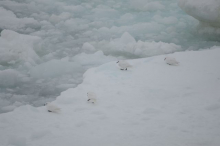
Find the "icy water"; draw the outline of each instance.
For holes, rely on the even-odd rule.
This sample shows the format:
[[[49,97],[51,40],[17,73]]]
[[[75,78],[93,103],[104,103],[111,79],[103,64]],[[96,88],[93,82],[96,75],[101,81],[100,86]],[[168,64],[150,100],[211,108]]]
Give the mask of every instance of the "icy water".
[[[26,104],[31,104],[35,106],[41,106],[45,102],[54,100],[63,91],[69,88],[73,88],[82,82],[84,72],[89,68],[111,61],[115,61],[119,59],[129,59],[146,57],[163,54],[171,53],[179,51],[205,49],[220,44],[220,37],[216,34],[207,34],[201,31],[198,21],[185,13],[179,8],[176,0],[110,0],[106,1],[102,0],[15,0],[12,1],[0,0],[0,29],[1,33],[0,46],[0,113],[11,111],[16,107]]]

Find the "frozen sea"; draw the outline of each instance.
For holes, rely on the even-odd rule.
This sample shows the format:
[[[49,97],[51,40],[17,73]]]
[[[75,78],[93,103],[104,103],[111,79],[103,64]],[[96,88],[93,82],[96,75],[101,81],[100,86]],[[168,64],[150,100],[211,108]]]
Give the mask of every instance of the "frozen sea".
[[[72,145],[80,146],[220,146],[220,140],[219,138],[220,134],[220,70],[219,66],[220,58],[220,47],[213,47],[207,50],[178,52],[171,54],[162,55],[139,59],[127,60],[127,62],[133,66],[127,70],[120,70],[116,65],[115,61],[110,62],[90,69],[85,72],[83,82],[75,88],[71,88],[63,92],[48,106],[35,107],[28,105],[21,106],[10,112],[0,114],[0,146],[74,146]],[[164,57],[175,57],[180,65],[169,65],[164,62]],[[92,93],[92,98],[96,99],[95,103],[88,102],[87,92]],[[57,113],[47,111],[49,110],[54,111],[54,107],[62,109]]]
[[[187,0],[179,0],[179,6],[177,0],[108,0],[110,1],[97,0],[0,0],[0,29],[1,33],[0,42],[0,113],[8,112],[22,105],[29,104],[36,106],[40,106],[48,101],[52,101],[64,91],[70,88],[74,88],[82,82],[83,74],[87,69],[112,61],[116,61],[120,59],[129,59],[144,58],[158,55],[191,50],[197,50],[206,49],[220,45],[220,29],[207,26],[198,21],[205,20],[209,17],[213,24],[218,24],[218,22],[212,21],[216,18],[199,12],[203,12],[209,14],[209,11],[197,9],[187,9]],[[191,12],[196,19],[190,16]],[[216,0],[211,0],[214,2],[219,4]],[[184,13],[183,8],[188,14]],[[205,17],[199,17],[200,14]]]

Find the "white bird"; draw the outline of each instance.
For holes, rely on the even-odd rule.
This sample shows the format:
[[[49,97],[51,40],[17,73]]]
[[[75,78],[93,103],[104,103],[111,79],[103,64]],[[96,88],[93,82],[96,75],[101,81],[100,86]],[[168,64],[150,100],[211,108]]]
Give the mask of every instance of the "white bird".
[[[121,70],[127,70],[128,67],[132,67],[132,65],[130,65],[127,61],[121,60],[115,63],[119,63],[118,64]]]
[[[94,103],[96,102],[96,94],[93,92],[88,92],[87,94],[88,100],[87,101]]]
[[[179,63],[180,62],[176,61],[176,59],[172,57],[167,57],[163,60],[169,65],[178,65]]]
[[[47,103],[43,105],[47,106],[46,107],[49,113],[50,112],[59,113],[61,109],[55,105],[51,103]]]

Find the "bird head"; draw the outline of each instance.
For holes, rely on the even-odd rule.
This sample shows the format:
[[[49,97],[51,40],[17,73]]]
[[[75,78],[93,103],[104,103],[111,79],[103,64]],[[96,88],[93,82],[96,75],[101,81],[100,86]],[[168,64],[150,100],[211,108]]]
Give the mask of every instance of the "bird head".
[[[43,105],[45,106],[49,103],[48,102]]]
[[[95,97],[97,95],[93,92],[87,92],[87,96],[90,97]]]

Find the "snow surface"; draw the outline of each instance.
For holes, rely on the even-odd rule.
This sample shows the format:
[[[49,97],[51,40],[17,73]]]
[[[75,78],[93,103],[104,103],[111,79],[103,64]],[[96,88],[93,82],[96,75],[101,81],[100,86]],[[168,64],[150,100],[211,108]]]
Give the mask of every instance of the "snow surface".
[[[201,51],[189,51],[134,60],[127,60],[133,67],[126,71],[122,71],[117,67],[116,62],[110,62],[95,68],[89,69],[84,75],[83,82],[75,88],[71,88],[61,93],[53,103],[61,108],[61,113],[57,114],[48,112],[45,106],[37,108],[29,105],[17,107],[13,112],[0,114],[0,146],[44,146],[48,145],[59,146],[63,145],[68,146],[74,145],[79,146],[144,146],[148,145],[153,146],[219,146],[220,144],[220,74],[220,47],[213,47],[209,49]],[[179,66],[169,66],[163,61],[166,56],[174,57],[180,62]],[[87,91],[95,92],[97,96],[97,102],[94,104],[87,102]]]

